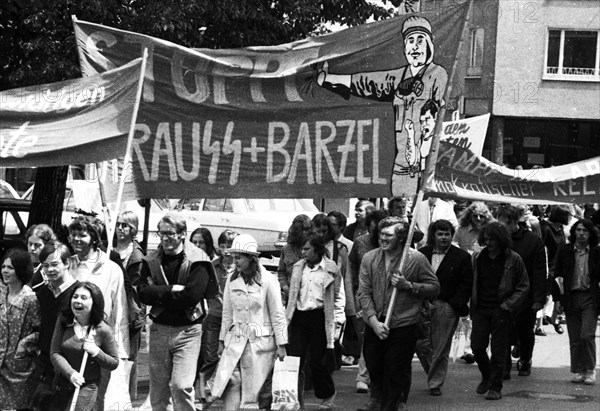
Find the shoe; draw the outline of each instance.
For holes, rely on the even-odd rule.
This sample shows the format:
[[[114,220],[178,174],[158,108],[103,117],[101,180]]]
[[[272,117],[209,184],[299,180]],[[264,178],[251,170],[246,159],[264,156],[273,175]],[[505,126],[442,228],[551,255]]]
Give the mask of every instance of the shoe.
[[[336,407],[335,406],[334,402],[336,397],[336,393],[335,393],[330,397],[322,400],[321,404],[319,404],[318,409],[321,410],[332,410]]]
[[[380,401],[376,399],[372,398],[370,398],[368,402],[363,406],[359,408],[357,408],[357,411],[379,411],[380,409]]]
[[[583,373],[576,373],[574,377],[571,380],[572,383],[583,383],[585,379],[585,374]]]
[[[520,365],[518,368],[519,369],[518,374],[520,376],[530,376],[531,372],[531,362],[519,361]]]
[[[433,396],[441,396],[441,389],[439,388],[431,388],[430,391],[430,395]]]
[[[510,380],[511,378],[510,370],[505,370],[503,374],[503,380]]]
[[[546,336],[546,334],[543,329],[539,328],[538,327],[535,331],[535,335],[540,336]]]
[[[470,353],[466,354],[462,357],[467,364],[473,364],[475,361],[474,355]]]
[[[486,393],[489,389],[489,385],[490,385],[488,381],[482,380],[476,389],[476,393],[481,395]]]
[[[556,333],[561,334],[563,334],[564,333],[564,329],[562,327],[559,322],[558,322],[553,325]]]
[[[367,384],[361,381],[358,381],[356,385],[356,392],[359,393],[363,393],[361,394],[367,393],[369,392],[369,388]]]
[[[500,391],[498,391],[490,389],[486,395],[485,398],[487,400],[498,400],[502,398],[502,395]]]
[[[342,356],[341,363],[342,366],[352,366],[354,362],[354,358],[351,356]]]
[[[589,371],[585,373],[584,378],[585,376],[583,383],[587,385],[591,385],[595,384],[596,379],[596,375],[595,371]]]
[[[516,345],[512,348],[511,355],[512,357],[516,359],[520,357],[520,347],[517,345]]]

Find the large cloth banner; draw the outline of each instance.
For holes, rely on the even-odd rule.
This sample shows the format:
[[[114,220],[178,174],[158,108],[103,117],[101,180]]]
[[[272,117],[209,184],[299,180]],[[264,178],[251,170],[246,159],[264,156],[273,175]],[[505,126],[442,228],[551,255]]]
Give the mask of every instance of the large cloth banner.
[[[141,74],[141,58],[137,58],[125,65],[95,76],[4,91],[0,93],[0,167],[34,167],[61,166],[67,164],[82,164],[107,160],[124,155],[127,142],[127,135],[130,129],[136,92]]]
[[[263,197],[385,197],[392,192],[414,194],[419,176],[431,147],[431,137],[457,52],[469,5],[467,1],[432,12],[408,15],[352,28],[336,33],[277,46],[222,50],[190,49],[151,37],[78,20],[74,22],[83,75],[92,75],[118,67],[141,55],[143,48],[149,49],[148,66],[133,144],[133,178],[139,197]]]
[[[466,199],[497,202],[536,204],[575,203],[596,203],[600,197],[600,157],[593,158],[557,167],[522,170],[514,170],[495,164],[463,147],[441,141],[433,180],[426,184],[425,192],[433,196],[454,199]]]

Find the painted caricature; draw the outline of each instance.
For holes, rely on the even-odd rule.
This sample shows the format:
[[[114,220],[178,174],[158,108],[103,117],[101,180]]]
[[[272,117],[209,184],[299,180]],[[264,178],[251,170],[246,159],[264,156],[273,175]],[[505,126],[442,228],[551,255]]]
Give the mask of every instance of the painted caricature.
[[[429,153],[436,119],[438,111],[444,104],[443,98],[448,78],[446,70],[433,62],[434,50],[431,25],[427,19],[415,15],[405,20],[402,27],[402,34],[404,41],[404,53],[407,65],[389,70],[342,75],[329,73],[328,63],[324,62],[317,79],[318,85],[341,94],[347,89],[351,95],[383,101],[392,101],[395,117],[395,127],[396,153],[392,178],[392,194],[406,191],[405,186],[409,178],[416,178],[420,172],[424,170],[425,159]],[[414,134],[415,124],[420,124],[421,134],[416,140]]]

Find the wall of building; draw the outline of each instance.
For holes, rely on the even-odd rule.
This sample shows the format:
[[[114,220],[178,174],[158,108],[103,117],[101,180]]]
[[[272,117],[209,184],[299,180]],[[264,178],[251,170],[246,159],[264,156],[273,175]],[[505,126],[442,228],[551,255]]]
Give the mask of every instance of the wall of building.
[[[506,116],[569,119],[598,119],[600,103],[600,82],[543,80],[548,28],[569,29],[600,29],[600,17],[598,0],[579,0],[575,1],[557,0],[507,0],[499,2],[496,49],[494,95],[492,105],[492,114],[496,116]]]

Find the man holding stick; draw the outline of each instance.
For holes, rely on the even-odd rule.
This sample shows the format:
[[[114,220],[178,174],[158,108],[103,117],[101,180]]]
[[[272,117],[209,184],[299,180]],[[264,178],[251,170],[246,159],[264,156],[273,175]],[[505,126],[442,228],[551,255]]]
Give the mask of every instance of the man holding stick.
[[[380,405],[373,404],[373,409],[377,409],[393,411],[405,409],[411,383],[411,365],[417,338],[417,323],[423,300],[436,297],[440,290],[439,282],[431,266],[424,255],[413,249],[408,248],[405,263],[401,261],[409,230],[409,224],[396,217],[387,217],[379,223],[379,248],[369,252],[363,257],[360,270],[358,295],[363,311],[364,319],[368,326],[365,330],[364,343],[364,352],[367,368],[372,381],[377,387],[381,387]],[[385,318],[394,288],[397,288],[397,297],[389,319]],[[403,267],[401,273],[398,267]]]

